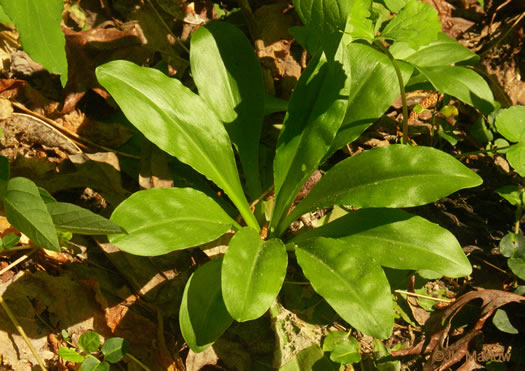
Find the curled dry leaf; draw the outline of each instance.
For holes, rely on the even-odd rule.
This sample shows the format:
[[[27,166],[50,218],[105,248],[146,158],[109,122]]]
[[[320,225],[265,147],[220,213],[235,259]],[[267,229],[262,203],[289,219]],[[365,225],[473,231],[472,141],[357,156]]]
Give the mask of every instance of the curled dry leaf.
[[[393,351],[391,356],[398,357],[410,355],[431,353],[431,356],[424,366],[424,371],[439,370],[445,370],[449,368],[462,360],[469,351],[469,343],[481,333],[486,320],[492,316],[495,310],[506,304],[514,302],[525,302],[525,297],[517,294],[499,290],[480,290],[465,294],[459,298],[445,311],[434,314],[426,323],[426,332],[430,334],[430,338],[423,340],[412,348]],[[471,329],[461,338],[447,347],[442,346],[445,344],[451,330],[451,323],[455,316],[469,303],[477,299],[481,299],[482,301],[480,317]]]

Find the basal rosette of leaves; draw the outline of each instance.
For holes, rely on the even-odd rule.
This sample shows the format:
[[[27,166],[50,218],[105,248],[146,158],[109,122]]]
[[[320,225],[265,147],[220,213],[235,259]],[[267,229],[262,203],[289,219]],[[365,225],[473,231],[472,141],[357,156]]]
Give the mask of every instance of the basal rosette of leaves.
[[[264,94],[259,65],[252,48],[243,33],[230,24],[217,22],[200,27],[191,39],[191,69],[198,92],[191,91],[180,82],[155,70],[123,61],[113,61],[97,68],[97,78],[113,97],[131,123],[161,149],[197,170],[223,190],[244,220],[240,224],[213,199],[194,189],[155,189],[138,192],[116,208],[110,220],[126,229],[128,234],[111,235],[109,240],[125,251],[149,256],[192,247],[214,240],[230,229],[235,233],[223,258],[204,264],[193,273],[185,288],[179,318],[182,333],[191,350],[201,351],[212,344],[234,321],[248,321],[262,316],[278,297],[290,263],[296,261],[313,287],[345,321],[358,330],[378,338],[389,338],[393,328],[394,314],[390,287],[382,267],[415,270],[426,277],[460,277],[471,273],[471,266],[455,237],[447,230],[422,218],[398,209],[431,203],[460,189],[479,186],[481,178],[450,155],[432,148],[395,145],[370,150],[342,161],[330,169],[302,202],[288,215],[289,209],[306,180],[335,151],[355,139],[385,112],[399,94],[399,81],[408,81],[414,70],[425,64],[424,47],[435,47],[457,51],[447,59],[447,65],[474,57],[472,53],[440,34],[437,16],[427,5],[409,0],[394,18],[383,27],[385,17],[371,1],[315,1],[295,1],[296,8],[308,28],[321,21],[326,36],[313,43],[319,45],[293,91],[278,141],[273,166],[275,198],[266,241],[260,238],[261,225],[248,204],[261,196],[256,163],[261,114],[264,110]],[[285,234],[291,222],[306,212],[335,205],[350,205],[359,209],[322,227],[289,240]],[[405,49],[415,48],[394,66],[389,56],[361,35],[375,35],[375,29],[382,30],[380,38],[408,44]],[[236,149],[246,181],[242,183],[232,148]],[[342,36],[349,23],[354,27],[350,34],[360,35],[358,39]],[[408,28],[403,25],[404,16],[410,18]],[[306,41],[312,32],[302,32]],[[224,54],[233,49],[235,57]],[[251,143],[249,149],[241,143]]]

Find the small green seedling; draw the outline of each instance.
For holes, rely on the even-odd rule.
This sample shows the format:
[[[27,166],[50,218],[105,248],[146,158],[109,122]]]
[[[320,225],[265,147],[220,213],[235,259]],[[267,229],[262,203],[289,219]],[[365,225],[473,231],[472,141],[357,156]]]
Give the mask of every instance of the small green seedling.
[[[57,354],[65,360],[81,364],[80,370],[85,371],[106,371],[110,369],[110,364],[118,363],[129,351],[129,345],[128,341],[119,337],[108,338],[100,347],[101,342],[99,333],[91,331],[81,335],[77,344],[78,348],[66,347],[60,347]]]

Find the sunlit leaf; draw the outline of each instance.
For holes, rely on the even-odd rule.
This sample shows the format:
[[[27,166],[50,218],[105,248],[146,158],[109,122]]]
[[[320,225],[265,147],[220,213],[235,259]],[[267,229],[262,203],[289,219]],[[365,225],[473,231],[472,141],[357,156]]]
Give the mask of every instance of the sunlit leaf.
[[[180,81],[167,77],[158,70],[138,66],[128,61],[118,60],[99,66],[96,71],[98,80],[110,93],[131,123],[137,127],[147,138],[161,149],[176,157],[182,162],[188,164],[214,182],[223,189],[237,207],[249,225],[258,229],[258,224],[247,203],[240,181],[231,144],[226,130],[215,114],[200,97],[184,86]]]
[[[298,262],[315,291],[325,298],[325,299],[342,318],[359,331],[374,337],[383,338],[388,338],[392,332],[394,316],[389,284],[381,267],[361,249],[348,248],[345,243],[334,239],[324,238],[312,238],[298,243],[296,254]]]
[[[214,240],[229,230],[235,222],[229,217],[217,203],[203,193],[190,188],[178,188],[162,189],[158,188],[136,192],[117,207],[111,217],[111,221],[125,229],[128,234],[114,234],[109,236],[109,241],[126,252],[139,255],[152,256],[164,254],[176,250],[199,245]]]
[[[496,117],[496,127],[499,133],[505,137],[508,140],[512,142],[518,142],[525,141],[525,106],[514,106],[509,108],[501,110]]]
[[[511,146],[506,153],[506,157],[509,163],[516,171],[520,176],[525,177],[525,142],[521,142]]]
[[[238,151],[241,162],[247,180],[247,187],[252,198],[258,197],[261,192],[261,186],[259,182],[259,140],[261,132],[264,112],[264,87],[261,67],[253,50],[251,43],[238,28],[228,23],[220,22],[212,22],[197,29],[191,38],[190,59],[192,75],[200,95],[214,111],[222,122],[224,122],[230,136]]]
[[[281,288],[285,277],[288,258],[286,252],[286,248],[281,240],[273,239],[266,241],[261,240],[258,232],[250,228],[246,227],[237,232],[230,242],[222,264],[222,295],[227,308],[232,317],[238,321],[245,321],[258,318],[266,312],[274,301]]]
[[[7,184],[5,195],[2,196],[4,205],[5,213],[8,220],[15,228],[27,235],[36,246],[50,250],[56,251],[60,251],[60,247],[58,241],[55,228],[51,217],[43,201],[40,197],[38,189],[32,181],[26,178],[18,177],[9,180]]]
[[[60,26],[64,4],[64,0],[48,0],[44,1],[24,0],[0,0],[0,4],[11,21],[15,24],[16,28],[19,32],[23,49],[28,53],[31,58],[42,65],[50,72],[61,76],[62,85],[65,86],[68,76],[68,68],[65,49],[65,36]]]
[[[294,242],[316,237],[326,237],[335,238],[339,241],[343,242],[347,249],[359,250],[383,266],[391,268],[409,270],[431,270],[442,276],[455,277],[462,277],[471,273],[472,268],[457,239],[447,230],[418,216],[412,215],[402,210],[392,209],[362,209],[352,212],[330,223],[299,235]]]

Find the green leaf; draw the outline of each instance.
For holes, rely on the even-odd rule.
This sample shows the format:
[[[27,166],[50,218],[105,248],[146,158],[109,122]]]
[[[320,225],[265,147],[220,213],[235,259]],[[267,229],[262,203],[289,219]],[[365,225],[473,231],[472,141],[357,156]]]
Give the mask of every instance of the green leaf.
[[[38,187],[38,189],[40,196],[46,205],[50,203],[54,203],[58,201],[46,190],[40,187]]]
[[[330,359],[334,362],[344,364],[352,364],[361,361],[361,356],[359,352],[360,348],[359,342],[353,337],[349,337],[347,333],[340,331],[334,331],[327,334],[323,341],[323,350],[326,352],[331,352]]]
[[[521,177],[525,177],[525,142],[521,142],[511,146],[506,153],[506,157],[509,163],[516,171]]]
[[[363,39],[371,43],[374,39],[375,35],[374,31],[374,27],[370,18],[371,14],[372,0],[355,0],[353,3],[349,13],[345,29],[345,35],[343,38],[345,42],[349,42],[360,39]]]
[[[38,189],[32,181],[26,178],[17,177],[9,180],[3,200],[6,217],[11,224],[20,231],[27,235],[36,246],[50,250],[56,251],[60,251],[60,247],[52,220],[43,201],[40,197]]]
[[[110,368],[110,364],[106,362],[101,362],[93,356],[89,356],[82,362],[81,366],[80,371],[109,371]]]
[[[218,238],[236,224],[217,203],[203,193],[190,188],[176,188],[162,189],[158,188],[136,192],[117,207],[111,217],[111,221],[125,229],[128,234],[117,234],[109,236],[110,242],[127,252],[138,255],[153,256],[165,254],[172,251],[200,245]]]
[[[2,23],[6,25],[13,25],[13,23],[9,17],[7,15],[1,6],[0,7],[0,23]],[[2,136],[1,134],[0,137]],[[1,129],[0,131],[1,133]]]
[[[355,207],[382,207],[395,208],[419,206],[436,201],[460,189],[478,186],[482,183],[482,179],[475,173],[453,157],[441,151],[428,147],[413,147],[402,145],[391,145],[372,149],[342,161],[330,169],[305,198],[288,216],[287,222],[291,222],[309,211],[336,205],[351,205]]]
[[[78,347],[87,353],[93,353],[98,351],[100,344],[100,337],[98,333],[94,331],[90,331],[81,335],[78,341]]]
[[[66,85],[68,74],[68,69],[65,48],[65,37],[60,26],[64,4],[64,0],[48,0],[44,1],[24,0],[0,0],[0,4],[7,15],[14,23],[19,33],[22,46],[32,59],[45,67],[49,72],[61,75],[62,86]]]
[[[301,33],[302,37],[301,44],[307,48],[310,53],[315,54],[326,39],[332,34],[345,28],[346,21],[353,2],[352,0],[294,0],[293,3],[296,11],[305,26]],[[292,30],[292,33],[295,37],[295,33]]]
[[[298,243],[296,250],[297,259],[305,275],[310,281],[314,290],[322,296],[345,321],[358,330],[373,337],[388,338],[392,332],[394,316],[389,284],[381,267],[361,249],[348,248],[345,243],[334,239],[320,238],[315,238]]]
[[[426,45],[437,39],[438,34],[441,30],[441,26],[436,9],[430,5],[417,0],[409,0],[401,10],[385,27],[379,38],[401,42],[406,42],[412,48],[416,49],[423,45]]]
[[[0,156],[0,197],[4,195],[6,195],[5,194],[7,190],[7,183],[9,179],[10,175],[10,166],[8,158],[4,156]]]
[[[9,233],[1,239],[1,248],[4,249],[10,249],[14,247],[19,241],[20,240],[20,236],[14,233]]]
[[[288,362],[279,369],[281,371],[303,371],[307,370],[318,371],[335,371],[335,369],[329,360],[325,357],[323,352],[317,344],[314,345],[302,350],[297,356]]]
[[[79,353],[73,348],[65,347],[61,347],[58,351],[58,355],[65,360],[73,362],[78,363],[83,361],[85,357]]]
[[[120,361],[124,355],[128,353],[130,345],[127,340],[120,337],[113,337],[106,340],[102,346],[101,351],[104,356],[105,360],[111,363],[116,363]]]
[[[393,12],[394,13],[398,13],[406,4],[408,0],[383,0],[383,1],[387,8]]]
[[[519,332],[511,323],[505,310],[501,309],[497,309],[492,319],[492,321],[495,327],[499,329],[500,331],[511,334],[518,334]]]
[[[201,352],[211,345],[231,324],[233,320],[229,314],[224,303],[221,292],[221,266],[222,260],[213,260],[198,268],[192,275],[186,285],[184,292],[179,314],[179,320],[181,332],[188,346],[195,352]]]
[[[97,68],[96,73],[98,80],[109,92],[116,101],[128,119],[146,138],[171,155],[176,157],[213,181],[227,194],[238,209],[248,225],[259,229],[257,222],[249,207],[241,185],[230,140],[224,126],[213,112],[201,98],[183,85],[180,81],[168,77],[157,70],[138,66],[130,62],[120,60],[110,62]]]
[[[494,101],[492,92],[486,81],[478,74],[472,70],[464,67],[454,66],[443,66],[421,67],[417,66],[418,69],[439,92],[453,96],[466,103],[474,107],[479,109],[482,113],[487,114],[491,112],[494,108]]]
[[[266,241],[261,240],[258,232],[246,226],[238,232],[231,240],[222,264],[222,293],[224,301],[229,313],[235,320],[240,322],[255,319],[261,316],[270,308],[281,288],[285,278],[288,259],[285,246],[281,240],[273,239]]]
[[[424,67],[451,65],[459,62],[466,61],[473,62],[479,59],[477,55],[443,32],[439,32],[437,40],[433,41],[429,44],[423,45],[416,50],[412,48],[405,42],[395,42],[389,49],[390,53],[398,60],[403,60],[417,66]]]
[[[58,202],[46,203],[47,209],[52,218],[54,224],[57,229],[74,233],[90,235],[105,235],[110,234],[125,233],[125,231],[119,226],[107,219],[88,210],[73,204]]]
[[[265,93],[264,98],[264,116],[270,115],[270,114],[278,112],[286,112],[288,109],[288,101],[278,98],[269,94]]]
[[[247,187],[252,199],[257,198],[262,191],[259,181],[259,145],[264,113],[264,87],[262,71],[250,41],[246,37],[238,28],[230,24],[221,22],[213,22],[198,28],[191,38],[190,59],[192,75],[200,95],[225,125],[232,141],[237,148],[246,179]]]
[[[342,124],[326,157],[347,144],[355,140],[374,122],[383,115],[399,95],[399,85],[394,67],[386,55],[367,45],[356,43],[352,43],[347,46],[346,53],[351,62],[351,71],[349,75],[359,77],[351,79],[351,83],[347,110]],[[413,69],[409,64],[399,62],[404,82],[408,81]]]
[[[512,185],[508,185],[499,188],[495,190],[495,192],[510,203],[511,205],[516,206],[522,206],[523,204],[523,191],[517,186]]]
[[[501,110],[498,114],[495,121],[498,132],[502,135],[508,140],[512,142],[518,142],[525,141],[525,106],[514,106],[509,108]]]
[[[513,257],[508,260],[507,263],[512,272],[518,277],[523,280],[525,280],[525,257]]]
[[[471,127],[470,134],[473,138],[479,142],[484,144],[489,142],[493,140],[494,136],[491,130],[487,126],[482,116],[480,116],[475,122],[473,126]]]
[[[361,209],[352,212],[326,225],[306,232],[296,237],[293,241],[297,242],[317,237],[326,237],[335,238],[342,243],[347,249],[358,250],[363,254],[373,259],[380,265],[391,268],[409,270],[432,270],[441,276],[454,277],[462,277],[471,273],[472,268],[457,239],[447,230],[422,218],[397,209]]]
[[[349,76],[350,71],[349,64],[342,42],[333,59],[323,53],[314,58],[302,74],[294,90],[289,103],[289,108],[283,124],[283,128],[279,137],[274,162],[275,205],[270,225],[270,231],[272,234],[300,190],[304,183],[317,168],[331,146],[337,132],[343,120],[346,110],[350,85]]]
[[[502,255],[508,258],[515,257],[525,257],[525,237],[521,235],[509,232],[500,240],[499,247],[500,251]]]

